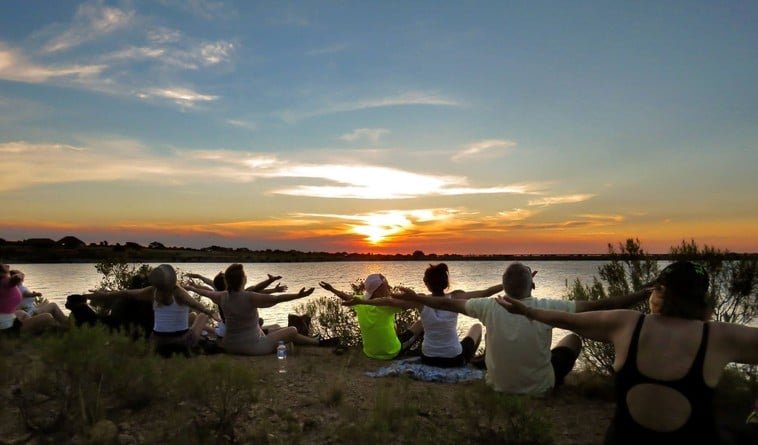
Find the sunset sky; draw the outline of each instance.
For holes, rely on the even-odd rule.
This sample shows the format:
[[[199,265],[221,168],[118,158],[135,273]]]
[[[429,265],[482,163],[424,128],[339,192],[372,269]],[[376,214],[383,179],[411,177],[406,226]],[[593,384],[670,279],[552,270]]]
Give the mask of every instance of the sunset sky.
[[[0,237],[7,240],[74,235],[87,242],[159,242],[174,246],[393,253],[600,253],[629,237],[639,238],[647,251],[662,252],[686,239],[738,252],[758,251],[758,1],[301,1],[128,0],[88,2],[7,0],[0,5]]]

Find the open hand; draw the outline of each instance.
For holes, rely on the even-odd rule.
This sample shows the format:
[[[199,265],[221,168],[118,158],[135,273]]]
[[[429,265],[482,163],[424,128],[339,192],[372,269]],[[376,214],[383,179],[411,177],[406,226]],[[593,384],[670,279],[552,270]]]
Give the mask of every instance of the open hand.
[[[281,292],[285,292],[288,288],[288,285],[278,284],[273,288],[273,292],[277,293]]]
[[[305,288],[301,288],[301,289],[298,293],[298,297],[300,298],[308,296],[312,294],[314,290],[314,288],[312,287],[307,289]]]
[[[331,292],[335,292],[335,288],[330,284],[326,282],[322,281],[318,284],[324,289]]]
[[[507,296],[500,296],[495,298],[496,302],[510,312],[515,314],[527,316],[527,314],[529,307],[519,300],[514,298]]]

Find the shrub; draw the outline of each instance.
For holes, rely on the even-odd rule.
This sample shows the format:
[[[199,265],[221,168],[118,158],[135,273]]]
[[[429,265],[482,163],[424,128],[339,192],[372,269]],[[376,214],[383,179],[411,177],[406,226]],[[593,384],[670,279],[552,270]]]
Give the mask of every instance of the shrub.
[[[126,336],[108,333],[102,326],[71,328],[60,336],[41,336],[33,339],[33,347],[39,359],[30,363],[21,380],[22,392],[14,399],[21,412],[27,427],[34,431],[53,432],[60,430],[70,433],[82,432],[106,417],[106,407],[105,400],[110,398],[126,404],[144,405],[154,396],[155,380],[148,377],[154,360],[145,342],[134,342]]]
[[[597,267],[600,278],[594,277],[592,285],[587,285],[576,279],[572,285],[567,288],[567,298],[571,300],[593,301],[613,296],[629,294],[655,278],[658,273],[657,261],[648,256],[637,239],[628,239],[625,244],[620,244],[618,253],[612,244],[607,245],[611,258],[610,263]],[[612,374],[615,352],[612,344],[600,342],[588,339],[583,339],[583,347],[580,359],[582,363],[595,372],[606,375]],[[647,302],[640,305],[639,309],[646,310]]]
[[[233,427],[240,414],[259,399],[258,378],[249,365],[223,355],[216,356],[211,359],[195,358],[191,364],[184,358],[172,359],[183,363],[172,368],[181,370],[174,378],[174,391],[177,397],[183,400],[189,399],[202,408],[209,410],[212,415],[210,420],[203,418],[196,413],[194,423],[200,435],[207,435],[207,428],[217,438],[224,436],[234,437]]]

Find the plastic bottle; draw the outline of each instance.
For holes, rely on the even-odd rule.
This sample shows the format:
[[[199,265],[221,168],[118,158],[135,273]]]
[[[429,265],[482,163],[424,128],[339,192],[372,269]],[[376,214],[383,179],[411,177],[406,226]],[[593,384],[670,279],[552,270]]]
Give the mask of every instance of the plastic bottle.
[[[276,350],[277,351],[278,367],[278,373],[286,373],[287,371],[286,365],[287,361],[287,348],[283,341],[279,340]]]

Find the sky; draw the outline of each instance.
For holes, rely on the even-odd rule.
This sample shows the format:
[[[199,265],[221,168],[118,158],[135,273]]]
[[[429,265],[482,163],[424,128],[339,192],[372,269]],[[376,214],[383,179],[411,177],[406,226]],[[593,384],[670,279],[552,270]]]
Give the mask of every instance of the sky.
[[[637,238],[648,252],[663,253],[686,240],[738,252],[758,252],[758,2],[749,1],[387,1],[238,1],[194,0],[54,1],[3,0],[0,10],[0,239],[79,237],[86,242],[152,242],[197,248],[211,246],[332,252],[501,254],[556,253],[603,253],[629,238]]]

